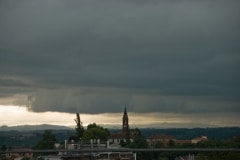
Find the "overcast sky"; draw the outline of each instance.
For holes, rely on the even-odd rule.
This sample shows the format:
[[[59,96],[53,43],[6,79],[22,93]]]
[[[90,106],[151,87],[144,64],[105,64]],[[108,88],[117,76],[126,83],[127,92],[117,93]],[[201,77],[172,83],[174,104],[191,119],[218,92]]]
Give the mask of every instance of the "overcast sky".
[[[7,105],[26,106],[33,112],[43,112],[50,111],[74,113],[78,112],[87,114],[110,113],[118,113],[123,111],[125,104],[129,112],[144,113],[156,112],[169,114],[202,115],[217,116],[222,115],[233,120],[240,120],[237,116],[240,112],[240,17],[240,1],[236,0],[175,0],[171,1],[165,0],[152,0],[148,1],[138,0],[103,0],[69,1],[65,0],[17,1],[7,1],[0,0],[0,105]]]

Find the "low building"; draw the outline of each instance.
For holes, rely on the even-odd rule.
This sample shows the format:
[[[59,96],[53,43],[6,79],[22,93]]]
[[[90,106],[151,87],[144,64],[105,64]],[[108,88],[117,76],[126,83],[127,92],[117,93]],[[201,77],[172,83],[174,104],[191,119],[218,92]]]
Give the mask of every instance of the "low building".
[[[147,141],[150,147],[154,148],[157,147],[166,147],[170,145],[179,145],[190,144],[193,142],[190,140],[179,140],[174,137],[170,135],[164,134],[155,134],[157,135],[152,135],[147,138]]]
[[[31,160],[32,158],[33,160],[33,154],[32,149],[24,148],[17,148],[9,150],[9,153],[7,150],[6,158],[10,160],[19,160],[23,158],[27,158]]]
[[[177,145],[181,145],[190,144],[192,143],[191,140],[176,140],[173,142]]]
[[[171,136],[172,135],[162,134],[155,134],[157,135],[152,135],[148,137],[146,138],[148,139],[146,139],[150,147],[154,148],[160,145],[164,146],[168,146],[170,141],[173,140],[171,141],[176,141],[175,137]]]
[[[109,136],[108,140],[110,145],[111,146],[115,148],[120,148],[121,146],[120,144],[122,140],[124,143],[126,140],[126,136],[125,135],[121,133],[116,133],[118,134],[113,134]]]
[[[96,140],[85,141],[77,142],[72,141],[74,140],[68,141],[66,141],[65,146],[67,150],[65,153],[63,153],[59,154],[63,160],[93,160],[91,159],[100,160],[136,160],[136,154],[132,152],[110,151],[108,152],[100,151],[96,151],[96,149],[101,149],[119,148],[119,146],[114,146],[114,144],[110,144],[109,141],[107,141],[103,142],[98,139]],[[93,151],[92,152],[80,153],[77,151],[83,150],[85,149],[93,149]]]
[[[197,137],[192,139],[191,142],[194,144],[196,144],[200,142],[206,141],[208,139],[207,136],[200,136],[202,137]]]

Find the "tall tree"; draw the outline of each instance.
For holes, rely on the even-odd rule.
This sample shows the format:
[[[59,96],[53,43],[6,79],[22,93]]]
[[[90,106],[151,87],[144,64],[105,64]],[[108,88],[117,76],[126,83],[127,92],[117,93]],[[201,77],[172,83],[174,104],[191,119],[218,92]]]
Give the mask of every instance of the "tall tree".
[[[148,148],[149,147],[148,144],[146,140],[143,136],[137,136],[133,138],[133,142],[130,143],[130,148]]]
[[[77,140],[80,140],[82,138],[84,131],[85,131],[81,121],[80,118],[79,113],[76,113],[76,119],[75,120],[76,124],[76,128],[75,128]]]
[[[149,147],[147,142],[145,138],[142,134],[140,129],[136,128],[134,129],[132,129],[131,132],[131,138],[133,138],[133,140],[129,145],[129,147],[134,148],[147,148]]]
[[[110,134],[108,130],[109,129],[107,129],[95,124],[94,122],[93,124],[89,124],[87,127],[87,129],[84,133],[83,135],[83,139],[86,140],[94,139],[94,140],[98,139],[103,140],[107,140],[107,139]]]
[[[37,144],[35,148],[40,149],[54,149],[56,141],[55,135],[53,134],[51,130],[45,130],[45,131],[42,136],[42,138]]]

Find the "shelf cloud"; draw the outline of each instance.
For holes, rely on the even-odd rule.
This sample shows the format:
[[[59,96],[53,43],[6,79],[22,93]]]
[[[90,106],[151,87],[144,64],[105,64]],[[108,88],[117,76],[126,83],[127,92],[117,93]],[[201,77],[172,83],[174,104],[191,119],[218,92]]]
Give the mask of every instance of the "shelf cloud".
[[[0,1],[0,105],[24,105],[34,112],[56,111],[73,113],[77,112],[94,114],[103,113],[114,113],[121,112],[126,104],[130,112],[147,113],[156,112],[186,114],[224,114],[229,115],[240,113],[240,77],[239,73],[240,65],[240,2],[236,0],[225,1],[213,0],[194,1],[190,0],[182,1],[151,0],[147,1],[112,1],[106,0],[78,1],[51,0],[53,1],[23,1],[19,2],[5,1]]]

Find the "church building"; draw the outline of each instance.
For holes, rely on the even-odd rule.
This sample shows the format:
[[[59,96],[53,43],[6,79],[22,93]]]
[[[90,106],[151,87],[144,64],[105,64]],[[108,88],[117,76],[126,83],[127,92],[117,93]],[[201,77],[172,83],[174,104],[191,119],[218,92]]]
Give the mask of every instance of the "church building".
[[[114,145],[115,143],[116,147],[119,147],[120,142],[122,141],[126,141],[127,135],[129,132],[129,121],[127,111],[126,106],[125,106],[122,119],[122,129],[120,133],[112,134],[110,136],[108,140],[109,140],[110,145]]]
[[[122,133],[123,135],[127,135],[127,133],[129,129],[128,119],[128,115],[126,109],[126,105],[124,110],[123,117],[122,121],[123,119],[122,124]]]

